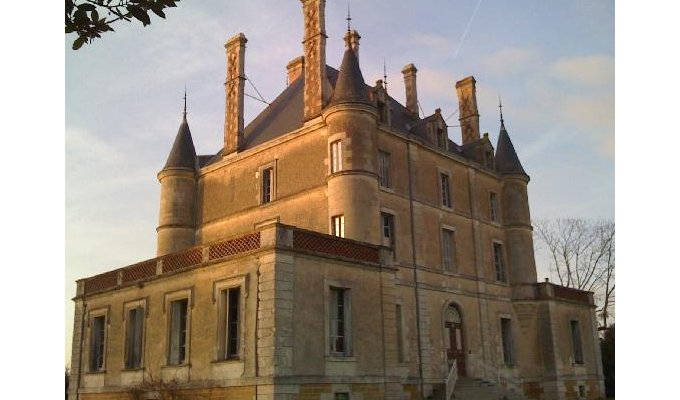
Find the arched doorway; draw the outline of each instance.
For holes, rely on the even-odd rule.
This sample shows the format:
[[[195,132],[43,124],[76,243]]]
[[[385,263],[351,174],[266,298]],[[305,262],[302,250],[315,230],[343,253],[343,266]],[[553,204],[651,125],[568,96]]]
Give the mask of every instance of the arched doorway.
[[[444,311],[444,329],[447,364],[450,368],[454,362],[457,364],[458,376],[466,376],[463,321],[460,310],[455,304],[449,304]]]

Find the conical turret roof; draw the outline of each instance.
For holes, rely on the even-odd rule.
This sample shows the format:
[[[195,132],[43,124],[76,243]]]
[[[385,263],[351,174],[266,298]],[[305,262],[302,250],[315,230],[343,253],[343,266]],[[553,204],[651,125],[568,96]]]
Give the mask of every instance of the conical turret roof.
[[[364,80],[360,69],[358,60],[355,53],[351,48],[347,48],[345,51],[333,95],[330,104],[337,104],[347,102],[361,102],[370,104]]]
[[[185,113],[173,145],[163,170],[174,168],[196,169],[196,153],[188,123],[186,117]]]
[[[512,143],[503,121],[501,121],[501,126],[496,149],[495,162],[496,170],[501,173],[506,174],[520,174],[528,176],[523,168]]]

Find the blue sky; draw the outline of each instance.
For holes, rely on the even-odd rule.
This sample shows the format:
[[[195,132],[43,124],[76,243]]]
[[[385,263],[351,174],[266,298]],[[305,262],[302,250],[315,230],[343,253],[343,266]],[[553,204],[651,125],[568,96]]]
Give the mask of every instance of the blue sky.
[[[74,37],[65,36],[66,239],[66,327],[65,338],[67,363],[70,355],[75,280],[155,256],[159,190],[156,174],[165,161],[180,122],[184,87],[188,90],[188,118],[198,154],[213,154],[221,147],[224,109],[225,40],[241,31],[247,36],[246,73],[269,102],[285,87],[285,64],[301,54],[302,20],[300,0],[274,1],[255,0],[185,2],[167,12],[167,20],[155,19],[146,29],[137,23],[118,25],[116,31],[74,53],[69,47]],[[361,68],[368,84],[382,78],[383,58],[386,62],[390,94],[403,102],[402,66],[413,62],[418,69],[418,96],[426,115],[441,107],[445,117],[457,109],[454,82],[471,74],[477,79],[482,132],[488,132],[495,144],[499,127],[497,103],[499,94],[503,100],[506,125],[522,162],[531,179],[529,189],[532,218],[569,217],[614,218],[614,1],[502,1],[482,0],[436,1],[351,1],[353,27],[361,33]],[[347,1],[327,0],[327,63],[337,68],[342,55]],[[265,106],[246,97],[246,124]],[[460,143],[460,130],[450,127],[449,136]],[[458,124],[454,115],[448,122]]]

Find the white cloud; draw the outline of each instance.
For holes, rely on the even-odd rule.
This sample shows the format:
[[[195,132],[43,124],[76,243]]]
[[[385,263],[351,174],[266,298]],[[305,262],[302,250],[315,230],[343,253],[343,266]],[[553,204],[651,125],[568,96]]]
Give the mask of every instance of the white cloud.
[[[428,48],[438,53],[453,54],[456,48],[456,42],[451,38],[441,35],[421,33],[415,33],[411,38],[411,43],[414,45]]]
[[[591,86],[601,86],[613,84],[615,67],[614,64],[614,57],[607,55],[593,55],[578,57],[563,58],[551,65],[550,70],[551,76],[569,83]]]
[[[534,64],[539,61],[539,53],[535,49],[514,47],[507,47],[485,56],[482,61],[482,65],[492,74],[498,76],[506,76],[525,71]]]

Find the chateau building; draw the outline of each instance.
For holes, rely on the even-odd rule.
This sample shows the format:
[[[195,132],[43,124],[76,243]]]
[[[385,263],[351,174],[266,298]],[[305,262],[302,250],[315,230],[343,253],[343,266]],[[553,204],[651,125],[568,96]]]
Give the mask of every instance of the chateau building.
[[[244,124],[246,37],[241,33],[226,41],[226,101],[223,148],[213,155],[197,155],[185,112],[166,164],[158,174],[161,189],[156,258],[77,281],[70,394],[72,400],[159,398],[279,400],[332,400],[482,398],[483,391],[520,399],[593,399],[603,396],[602,373],[592,294],[537,280],[527,190],[529,178],[516,153],[502,118],[495,149],[487,134],[481,135],[474,77],[455,82],[462,136],[460,143],[452,141],[439,109],[425,118],[419,114],[416,66],[404,66],[405,106],[390,97],[382,81],[367,85],[359,64],[359,32],[347,30],[344,55],[339,70],[326,65],[325,0],[302,0],[304,26],[303,55],[287,64],[288,87],[248,125]]]

